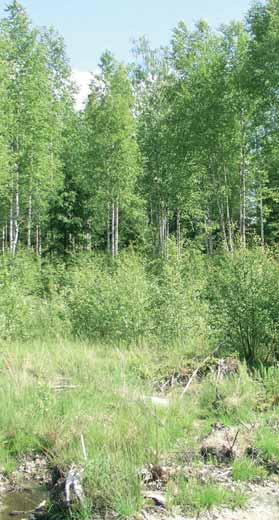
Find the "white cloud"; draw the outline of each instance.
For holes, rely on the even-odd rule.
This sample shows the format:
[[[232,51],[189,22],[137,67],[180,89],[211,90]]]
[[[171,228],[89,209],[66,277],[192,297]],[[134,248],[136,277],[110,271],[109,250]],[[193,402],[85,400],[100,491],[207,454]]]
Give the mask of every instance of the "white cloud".
[[[84,71],[77,69],[73,69],[72,72],[72,79],[76,84],[78,88],[78,91],[76,97],[76,109],[80,111],[83,107],[88,97],[90,90],[89,86],[92,79],[92,75],[93,74],[88,71]]]

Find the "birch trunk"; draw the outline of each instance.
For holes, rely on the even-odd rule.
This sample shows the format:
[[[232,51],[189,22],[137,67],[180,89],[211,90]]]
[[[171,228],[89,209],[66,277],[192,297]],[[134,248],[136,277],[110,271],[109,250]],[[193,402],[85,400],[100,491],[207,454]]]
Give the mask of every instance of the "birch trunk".
[[[166,208],[165,208],[162,203],[160,210],[159,217],[159,228],[160,248],[161,252],[165,253],[166,251],[166,246],[168,235],[168,219],[167,212]]]
[[[87,225],[88,231],[86,235],[87,245],[86,247],[87,251],[91,251],[92,247],[92,234],[91,229],[92,223],[90,219],[87,221]]]
[[[14,178],[12,173],[11,186],[10,206],[9,217],[9,243],[10,251],[12,254],[13,250],[14,232],[14,226],[13,222],[14,214]]]
[[[218,203],[218,204],[220,219],[220,225],[222,233],[223,238],[223,242],[225,250],[227,251],[229,250],[227,238],[226,228],[225,224],[224,211],[223,203],[222,201]]]
[[[179,257],[181,254],[181,216],[179,208],[177,211],[176,225],[177,229],[177,237],[176,235],[177,243],[177,253]]]
[[[13,250],[13,194],[11,197],[10,205],[10,209],[9,226],[9,241],[10,251],[12,254]]]
[[[224,167],[224,176],[226,192],[226,215],[228,234],[228,243],[229,249],[232,253],[234,249],[233,239],[233,236],[232,225],[230,208],[229,201],[229,189],[227,180],[226,167]]]
[[[116,202],[115,209],[115,256],[119,255],[118,254],[119,246],[119,209],[118,202]]]
[[[112,255],[114,258],[115,254],[115,204],[113,201],[112,206],[112,214],[111,231],[111,249]]]
[[[41,250],[40,243],[40,230],[38,224],[36,227],[36,243],[35,248],[37,256],[40,256],[40,248]]]
[[[227,222],[228,229],[229,243],[229,248],[232,253],[234,250],[233,236],[232,229],[231,215],[230,214],[229,199],[227,195],[226,204]]]
[[[265,240],[264,225],[263,207],[263,200],[262,193],[261,191],[260,202],[260,219],[261,237],[261,245],[264,249],[265,244]]]
[[[243,246],[246,247],[246,175],[245,152],[245,146],[244,139],[245,131],[244,126],[243,115],[241,115],[241,137],[242,141],[241,146],[241,152],[240,175],[240,238]]]
[[[107,216],[107,251],[110,255],[111,251],[111,210],[110,203],[108,203]]]
[[[205,215],[205,222],[206,242],[206,246],[208,256],[213,254],[213,244],[212,235],[210,227],[211,227],[211,220],[210,211],[208,208],[207,213],[207,215]]]
[[[240,212],[240,235],[241,241],[244,247],[246,247],[246,175],[244,165],[241,166],[240,175],[240,183],[241,199],[240,203],[241,207]]]
[[[159,236],[160,250],[162,250],[163,246],[163,225],[162,212],[162,208],[160,208],[159,217]]]
[[[28,230],[27,243],[27,247],[30,249],[32,245],[31,235],[32,231],[32,196],[31,191],[30,191],[28,199]]]
[[[2,229],[2,253],[4,256],[5,252],[5,226],[3,226]]]
[[[16,178],[16,182],[15,203],[15,212],[13,238],[13,243],[12,252],[13,256],[15,255],[18,242],[19,234],[19,215],[20,211],[19,202],[19,173],[17,168]]]

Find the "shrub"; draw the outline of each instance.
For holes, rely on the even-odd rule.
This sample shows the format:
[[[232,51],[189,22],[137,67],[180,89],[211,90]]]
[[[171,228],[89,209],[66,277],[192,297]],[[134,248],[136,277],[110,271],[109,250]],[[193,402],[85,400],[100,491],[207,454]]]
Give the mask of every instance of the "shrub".
[[[66,315],[63,301],[56,292],[52,298],[45,298],[41,274],[40,262],[33,254],[20,254],[14,259],[8,256],[1,259],[0,274],[0,338],[7,340],[17,340],[15,339],[27,340],[45,336],[47,331],[48,337],[65,334],[68,328],[68,324],[65,320]]]
[[[148,333],[150,325],[150,303],[151,289],[143,265],[135,255],[122,255],[111,268],[103,262],[89,262],[84,267],[80,266],[72,272],[71,286],[68,292],[68,302],[73,333],[82,337],[109,340],[121,340],[126,341],[137,340]]]
[[[238,352],[241,358],[251,365],[272,363],[279,355],[278,345],[279,341],[279,267],[277,262],[270,253],[257,249],[250,251],[239,250],[233,255],[225,255],[217,260],[210,271],[208,291],[208,295],[211,306],[211,324],[220,340],[231,351]]]
[[[170,247],[167,258],[161,264],[159,272],[156,278],[155,290],[153,296],[153,312],[156,335],[165,343],[178,342],[189,347],[188,350],[200,351],[204,351],[207,345],[209,333],[208,326],[208,307],[207,303],[201,296],[205,283],[203,264],[203,260],[200,254],[191,250],[178,257],[177,252]]]

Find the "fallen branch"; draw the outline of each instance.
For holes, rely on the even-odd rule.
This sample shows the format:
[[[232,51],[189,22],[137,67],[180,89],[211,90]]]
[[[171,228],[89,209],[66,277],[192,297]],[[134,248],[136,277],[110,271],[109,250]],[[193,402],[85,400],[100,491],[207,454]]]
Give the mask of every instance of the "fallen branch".
[[[187,384],[184,388],[182,393],[180,397],[180,399],[182,399],[189,389],[189,388],[196,377],[198,373],[207,361],[220,349],[221,345],[218,345],[215,350],[206,357],[203,361],[194,371]]]

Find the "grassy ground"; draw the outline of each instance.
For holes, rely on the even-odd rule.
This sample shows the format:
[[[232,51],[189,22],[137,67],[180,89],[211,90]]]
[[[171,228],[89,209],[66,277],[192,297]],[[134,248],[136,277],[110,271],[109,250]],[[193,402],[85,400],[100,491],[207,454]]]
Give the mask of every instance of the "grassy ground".
[[[145,502],[141,475],[144,469],[156,465],[171,467],[164,485],[168,507],[179,507],[183,511],[197,511],[221,504],[237,507],[245,503],[245,493],[236,485],[231,489],[209,478],[205,484],[199,477],[199,470],[203,465],[199,453],[202,440],[212,431],[212,424],[217,421],[239,429],[239,438],[245,438],[247,443],[253,445],[262,458],[279,462],[278,440],[279,434],[277,395],[279,372],[274,369],[272,377],[267,373],[249,376],[244,366],[237,375],[216,382],[216,375],[208,375],[201,381],[195,381],[186,395],[181,398],[182,384],[175,384],[167,390],[163,383],[176,372],[181,372],[189,362],[187,354],[180,346],[162,350],[148,345],[123,349],[79,343],[51,343],[15,344],[2,347],[0,354],[0,441],[0,464],[5,472],[13,471],[22,455],[31,451],[46,453],[53,463],[61,465],[76,463],[86,466],[84,483],[89,505],[97,509],[109,508],[122,517],[129,517],[142,509]],[[235,483],[266,478],[268,473],[262,461],[252,461],[242,454],[232,464],[232,479]],[[159,388],[163,388],[170,405],[156,405],[149,397],[161,395]],[[81,433],[84,438],[88,461],[84,462],[81,444]],[[194,469],[185,477],[184,467],[187,462]]]

